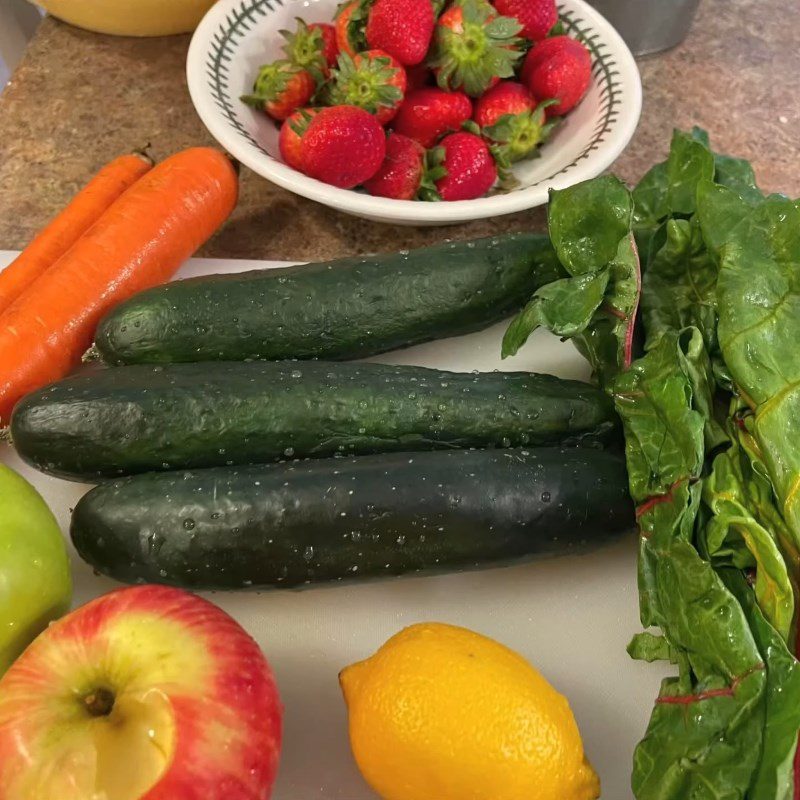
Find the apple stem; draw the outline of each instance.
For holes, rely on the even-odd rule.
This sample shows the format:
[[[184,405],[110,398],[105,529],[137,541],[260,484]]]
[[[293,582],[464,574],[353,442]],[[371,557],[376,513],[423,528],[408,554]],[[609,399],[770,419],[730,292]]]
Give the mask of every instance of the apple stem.
[[[112,691],[104,688],[99,688],[84,697],[84,703],[90,715],[94,717],[108,716],[113,709],[115,701],[115,697]]]

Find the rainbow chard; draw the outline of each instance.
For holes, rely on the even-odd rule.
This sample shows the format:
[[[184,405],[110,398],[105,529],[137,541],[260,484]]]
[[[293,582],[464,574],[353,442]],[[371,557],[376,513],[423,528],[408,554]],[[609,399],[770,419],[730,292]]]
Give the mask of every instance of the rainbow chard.
[[[512,322],[503,340],[503,357],[515,354],[537,327],[544,327],[565,338],[574,338],[577,347],[589,360],[597,373],[607,377],[631,364],[634,326],[640,291],[640,279],[638,255],[632,229],[633,202],[629,191],[616,177],[606,176],[551,193],[549,209],[550,235],[560,261],[568,277],[542,287]]]
[[[698,129],[674,134],[669,159],[653,167],[631,193],[613,177],[602,177],[551,196],[549,231],[566,276],[540,289],[507,331],[503,353],[514,353],[539,325],[574,341],[591,362],[598,380],[612,397],[623,424],[631,495],[638,506],[640,617],[646,631],[634,637],[628,650],[635,659],[672,661],[678,674],[663,681],[647,732],[635,751],[632,784],[638,800],[794,800],[799,794],[800,673],[797,614],[800,577],[800,269],[800,202],[760,194],[748,162],[712,153],[706,133]],[[636,253],[641,254],[641,282]]]

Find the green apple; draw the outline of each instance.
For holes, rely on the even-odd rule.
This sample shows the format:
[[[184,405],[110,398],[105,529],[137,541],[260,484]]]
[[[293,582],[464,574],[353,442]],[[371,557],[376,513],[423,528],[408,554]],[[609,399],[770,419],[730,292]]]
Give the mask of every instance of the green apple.
[[[69,611],[72,589],[70,567],[64,539],[54,516],[40,495],[26,480],[9,468],[0,463],[0,676],[4,673],[18,656],[49,623]]]

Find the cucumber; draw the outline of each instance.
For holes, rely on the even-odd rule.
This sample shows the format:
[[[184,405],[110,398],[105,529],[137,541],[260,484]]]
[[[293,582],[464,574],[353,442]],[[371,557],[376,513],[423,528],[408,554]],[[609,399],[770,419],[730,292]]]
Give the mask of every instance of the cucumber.
[[[607,439],[615,432],[615,413],[606,395],[588,384],[528,373],[452,373],[412,366],[311,362],[225,362],[160,366],[139,365],[100,370],[93,375],[70,378],[27,396],[16,408],[11,421],[12,438],[21,457],[41,470],[64,477],[85,480],[160,470],[260,463],[288,458],[317,457],[399,451],[568,443],[586,440],[590,445]]]
[[[89,492],[78,504],[72,517],[71,536],[80,556],[99,572],[125,582],[167,583],[191,589],[223,589],[284,587],[421,572],[461,570],[583,550],[609,541],[635,526],[623,458],[612,452],[589,449],[542,448],[409,453],[317,460],[287,464],[141,475],[106,483]]]
[[[516,234],[459,243],[452,243],[401,253],[345,259],[278,270],[263,270],[179,281],[146,291],[117,307],[99,324],[95,343],[103,359],[110,364],[191,362],[209,360],[350,359],[364,357],[417,343],[481,330],[517,311],[539,287],[558,278],[561,270],[547,235]]]

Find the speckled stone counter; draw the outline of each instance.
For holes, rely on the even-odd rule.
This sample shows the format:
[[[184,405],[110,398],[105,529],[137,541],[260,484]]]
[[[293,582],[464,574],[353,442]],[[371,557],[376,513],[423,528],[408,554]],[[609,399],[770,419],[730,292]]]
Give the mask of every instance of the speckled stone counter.
[[[94,171],[116,155],[150,143],[157,158],[188,146],[213,142],[191,106],[184,75],[184,64],[189,36],[142,40],[95,35],[46,18],[0,100],[0,249],[20,249]],[[635,182],[653,162],[664,157],[672,127],[699,124],[710,131],[714,148],[752,160],[762,189],[800,196],[800,48],[796,47],[800,24],[800,4],[794,0],[703,0],[691,35],[679,48],[641,61],[645,100],[642,120],[634,139],[613,168],[624,179]],[[415,229],[383,225],[356,219],[295,196],[243,169],[240,202],[232,218],[204,248],[201,256],[307,260],[418,246],[448,237],[463,238],[544,226],[543,210],[446,228]]]

